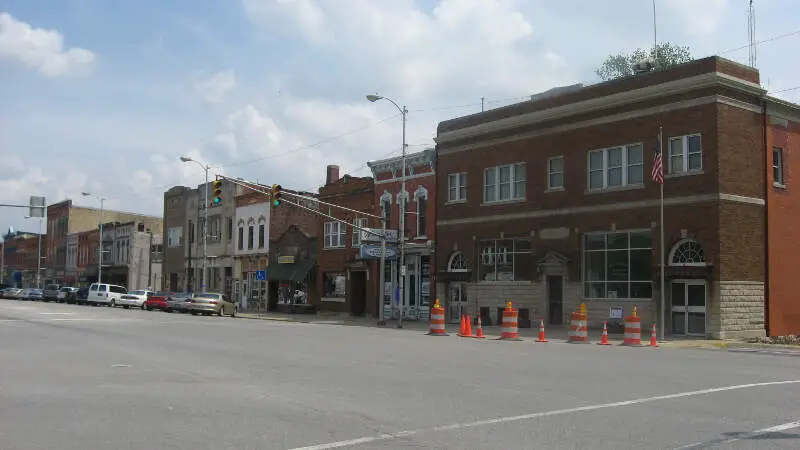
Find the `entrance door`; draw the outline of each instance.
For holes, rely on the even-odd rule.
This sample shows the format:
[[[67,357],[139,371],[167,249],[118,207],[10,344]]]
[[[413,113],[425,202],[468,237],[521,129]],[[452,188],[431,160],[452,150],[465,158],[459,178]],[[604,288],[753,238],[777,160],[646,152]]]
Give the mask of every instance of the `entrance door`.
[[[449,323],[459,323],[467,304],[466,285],[465,283],[451,283],[449,286],[448,309],[448,319]]]
[[[563,321],[563,276],[547,276],[548,302],[548,317],[550,325],[562,325]]]
[[[706,316],[707,294],[707,286],[705,280],[675,280],[671,282],[671,311],[672,331],[674,335],[703,336],[706,334]]]
[[[351,306],[351,313],[355,316],[364,316],[366,309],[366,287],[367,271],[360,271],[354,270],[350,272],[350,283],[349,290]]]

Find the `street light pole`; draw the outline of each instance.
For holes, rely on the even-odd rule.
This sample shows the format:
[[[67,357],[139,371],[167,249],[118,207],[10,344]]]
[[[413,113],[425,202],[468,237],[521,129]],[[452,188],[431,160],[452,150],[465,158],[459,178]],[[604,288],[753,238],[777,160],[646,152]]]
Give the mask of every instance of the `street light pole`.
[[[208,176],[210,165],[202,163],[189,157],[182,156],[178,159],[183,162],[193,162],[199,165],[204,170],[205,174],[204,196],[203,207],[203,225],[202,230],[203,248],[201,274],[201,292],[206,292],[206,271],[208,224],[208,206],[209,202],[208,185]]]
[[[37,289],[41,289],[41,282],[40,284],[41,274],[42,246],[42,235],[43,217],[39,217],[39,226],[38,241],[37,260],[37,264],[36,283]],[[25,219],[33,218],[33,216],[25,216]]]
[[[102,277],[103,257],[104,253],[103,246],[103,220],[104,204],[105,198],[98,196],[92,194],[88,192],[82,192],[82,196],[88,196],[97,198],[100,202],[99,217],[99,229],[98,268],[98,274],[97,283],[102,283]]]
[[[399,315],[397,324],[397,328],[403,328],[403,320],[405,296],[405,283],[407,275],[405,264],[405,237],[404,233],[405,225],[405,213],[407,208],[406,175],[406,128],[408,111],[406,106],[400,106],[393,100],[389,98],[374,94],[366,95],[367,100],[371,102],[375,102],[379,100],[386,100],[393,104],[399,111],[402,117],[402,167],[400,200],[398,203],[400,214],[398,235],[399,241],[400,263],[399,290]]]

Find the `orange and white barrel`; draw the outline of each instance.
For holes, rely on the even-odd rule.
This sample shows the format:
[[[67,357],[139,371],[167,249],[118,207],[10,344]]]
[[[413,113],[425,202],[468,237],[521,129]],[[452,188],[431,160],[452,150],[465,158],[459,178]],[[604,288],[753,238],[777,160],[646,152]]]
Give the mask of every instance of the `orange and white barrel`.
[[[587,314],[583,312],[576,311],[571,313],[571,319],[568,343],[589,343],[588,335]]]
[[[519,338],[518,325],[518,310],[513,308],[512,303],[509,301],[506,308],[502,311],[501,340],[522,340]]]
[[[436,299],[434,304],[431,308],[429,323],[429,331],[428,335],[435,336],[447,336],[445,321],[445,309],[439,305],[439,299]]]
[[[634,313],[630,316],[625,317],[624,322],[624,337],[622,345],[627,346],[641,346],[641,318],[636,315],[635,308]]]

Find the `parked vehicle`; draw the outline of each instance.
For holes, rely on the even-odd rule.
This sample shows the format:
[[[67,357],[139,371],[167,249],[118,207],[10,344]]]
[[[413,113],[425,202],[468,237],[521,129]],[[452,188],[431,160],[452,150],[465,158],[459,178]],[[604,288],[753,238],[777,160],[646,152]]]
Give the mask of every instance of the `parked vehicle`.
[[[43,300],[43,290],[36,288],[26,288],[28,289],[23,289],[21,293],[19,294],[19,298],[25,300]]]
[[[127,289],[122,286],[103,283],[94,283],[90,285],[86,303],[93,305],[104,305],[114,307],[119,301],[121,296],[127,293]]]
[[[86,301],[88,296],[89,288],[87,287],[82,287],[80,288],[79,288],[76,294],[76,303],[80,305],[83,305],[87,303]]]
[[[227,295],[220,293],[196,293],[190,300],[188,304],[188,309],[193,315],[200,314],[207,315],[216,314],[220,316],[227,315],[235,318],[237,306],[230,299]]]
[[[167,308],[167,298],[174,294],[167,292],[156,292],[151,294],[148,298],[145,303],[145,308],[149,311],[155,309],[165,311]]]
[[[57,284],[50,284],[45,287],[43,294],[43,301],[58,301],[58,294],[61,286]]]
[[[78,288],[74,287],[63,287],[59,289],[57,296],[57,301],[61,303],[68,303],[72,304],[76,303],[77,298],[76,297]]]
[[[166,299],[166,312],[188,312],[188,305],[194,295],[193,293],[173,293]]]
[[[2,296],[3,298],[12,299],[19,299],[20,295],[23,290],[24,289],[16,288],[7,288],[2,291]]]
[[[126,309],[129,309],[130,307],[145,308],[145,303],[152,292],[145,290],[133,290],[135,291],[130,291],[125,294],[120,296],[120,298],[117,302],[117,306],[122,306]]]

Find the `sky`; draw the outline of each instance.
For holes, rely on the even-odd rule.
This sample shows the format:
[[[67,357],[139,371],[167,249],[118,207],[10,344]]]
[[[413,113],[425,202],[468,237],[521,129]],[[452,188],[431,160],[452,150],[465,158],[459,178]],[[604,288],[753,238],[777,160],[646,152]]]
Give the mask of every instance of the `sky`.
[[[27,204],[30,195],[45,195],[49,205],[69,198],[77,205],[98,206],[98,198],[81,196],[82,191],[106,198],[105,207],[161,216],[164,191],[175,185],[198,186],[205,179],[201,164],[179,162],[182,155],[211,166],[209,172],[297,189],[314,190],[324,182],[326,164],[340,165],[342,174],[370,176],[365,162],[401,154],[401,120],[397,108],[387,101],[368,102],[364,95],[378,93],[408,107],[408,151],[432,148],[437,122],[482,110],[514,103],[556,86],[599,83],[594,71],[606,56],[653,45],[653,3],[645,0],[613,0],[604,3],[585,0],[168,0],[145,2],[134,0],[3,0],[0,15],[0,203]],[[689,47],[696,58],[717,54],[744,63],[748,62],[747,0],[656,0],[658,40]],[[794,0],[755,0],[759,67],[763,85],[776,96],[800,103],[800,59],[789,55],[800,55],[800,12]],[[0,229],[38,231],[38,222],[26,218],[27,209],[0,208]]]

